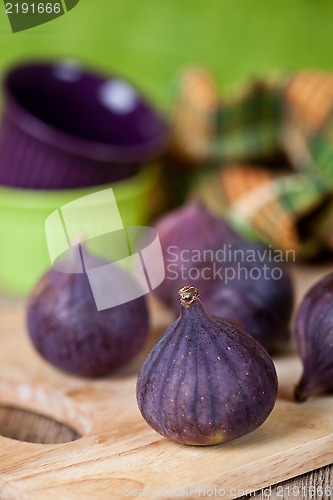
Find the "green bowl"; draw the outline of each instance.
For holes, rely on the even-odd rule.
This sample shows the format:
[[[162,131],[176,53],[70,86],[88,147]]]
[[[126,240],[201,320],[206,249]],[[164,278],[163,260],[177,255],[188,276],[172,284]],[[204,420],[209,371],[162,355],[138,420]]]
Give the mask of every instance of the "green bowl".
[[[114,183],[89,188],[57,191],[42,191],[0,187],[0,232],[1,236],[0,253],[0,286],[3,290],[18,295],[24,295],[28,294],[37,280],[51,265],[47,244],[45,230],[45,221],[50,214],[64,205],[76,199],[112,187],[124,226],[146,225],[149,220],[149,198],[156,179],[156,168],[151,166],[143,169],[136,175]],[[98,252],[101,256],[107,254],[107,249],[99,248]],[[89,220],[88,225],[94,222]]]

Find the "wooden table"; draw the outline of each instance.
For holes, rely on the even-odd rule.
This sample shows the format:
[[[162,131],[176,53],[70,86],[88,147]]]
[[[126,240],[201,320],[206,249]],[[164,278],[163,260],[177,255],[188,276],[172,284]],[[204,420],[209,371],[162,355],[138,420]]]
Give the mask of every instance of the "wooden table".
[[[2,435],[22,440],[33,439],[41,443],[59,443],[66,442],[77,439],[77,433],[69,428],[43,416],[32,415],[21,411],[14,412],[10,409],[0,408],[0,431]],[[256,493],[255,498],[260,499],[268,499],[268,490],[271,499],[292,498],[307,499],[311,498],[310,492],[316,492],[325,491],[325,488],[333,488],[333,466],[329,465],[298,477],[272,486],[270,490],[266,488],[263,493],[259,491]],[[318,498],[318,495],[312,495],[312,498]],[[253,498],[253,495],[246,497],[239,498]],[[36,435],[32,436],[32,430]],[[327,499],[327,496],[320,496]],[[299,492],[298,495],[293,494]],[[67,500],[63,498],[60,500]]]
[[[0,434],[12,438],[27,441],[41,443],[61,443],[76,440],[79,436],[77,432],[66,425],[57,422],[45,416],[36,414],[19,409],[15,409],[0,405]],[[267,487],[264,492],[258,491],[255,496],[257,499],[270,498],[327,498],[333,495],[321,494],[327,489],[333,489],[333,471],[332,464],[314,471],[278,484],[271,486],[267,491]],[[306,289],[321,276],[327,273],[331,266],[322,266],[313,268],[298,268],[294,274],[296,287],[297,303]],[[4,294],[0,294],[0,314],[12,307],[23,307],[22,301],[9,298]]]

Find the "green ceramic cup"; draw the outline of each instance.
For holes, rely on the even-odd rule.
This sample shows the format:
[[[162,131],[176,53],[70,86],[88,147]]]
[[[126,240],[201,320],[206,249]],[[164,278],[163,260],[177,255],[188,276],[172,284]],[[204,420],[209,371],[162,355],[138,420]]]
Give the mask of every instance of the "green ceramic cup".
[[[50,214],[64,205],[76,199],[95,192],[112,187],[115,195],[118,207],[124,226],[146,225],[149,219],[149,199],[155,183],[156,175],[156,168],[151,166],[143,169],[137,174],[129,178],[110,184],[88,188],[57,191],[37,191],[4,187],[0,186],[0,232],[1,236],[0,253],[0,288],[16,295],[27,295],[37,280],[51,265],[45,233],[45,221]],[[102,247],[100,254],[104,253]]]

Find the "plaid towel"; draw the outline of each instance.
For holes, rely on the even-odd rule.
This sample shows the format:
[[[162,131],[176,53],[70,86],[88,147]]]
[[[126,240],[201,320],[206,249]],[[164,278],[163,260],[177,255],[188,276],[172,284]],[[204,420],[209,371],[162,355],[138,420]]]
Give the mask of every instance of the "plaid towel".
[[[284,250],[293,250],[301,257],[310,257],[326,249],[333,251],[333,74],[303,71],[292,75],[264,79],[254,82],[237,94],[225,101],[221,100],[213,78],[204,70],[194,69],[186,72],[180,80],[173,116],[173,145],[176,153],[194,166],[205,166],[203,179],[199,183],[198,194],[213,211],[226,218],[239,231],[248,237],[262,240]]]

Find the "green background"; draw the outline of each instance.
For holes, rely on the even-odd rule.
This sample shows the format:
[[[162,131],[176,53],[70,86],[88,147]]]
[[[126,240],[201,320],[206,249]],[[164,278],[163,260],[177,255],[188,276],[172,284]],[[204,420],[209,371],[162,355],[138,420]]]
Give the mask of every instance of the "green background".
[[[28,58],[57,56],[76,57],[91,65],[126,76],[139,85],[157,103],[166,109],[170,101],[170,85],[180,69],[193,64],[203,65],[210,69],[216,77],[223,92],[228,92],[232,86],[243,82],[246,78],[260,75],[267,71],[291,70],[297,68],[312,68],[333,69],[333,0],[213,0],[80,0],[79,4],[71,11],[52,22],[24,32],[12,34],[2,3],[0,15],[0,71],[17,61]]]

